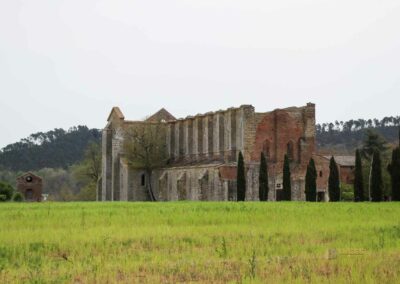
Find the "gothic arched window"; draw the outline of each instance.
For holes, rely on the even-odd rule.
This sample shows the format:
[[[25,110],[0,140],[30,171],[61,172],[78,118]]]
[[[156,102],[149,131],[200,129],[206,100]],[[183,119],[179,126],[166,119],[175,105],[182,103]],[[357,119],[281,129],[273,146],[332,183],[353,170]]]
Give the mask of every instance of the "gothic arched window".
[[[271,155],[270,150],[270,142],[269,140],[265,140],[263,144],[263,149],[262,151],[267,159],[270,159]]]
[[[292,141],[289,141],[287,145],[287,155],[289,159],[289,160],[293,160],[294,156],[294,146]]]
[[[141,186],[146,186],[146,178],[145,174],[142,174],[141,177]]]

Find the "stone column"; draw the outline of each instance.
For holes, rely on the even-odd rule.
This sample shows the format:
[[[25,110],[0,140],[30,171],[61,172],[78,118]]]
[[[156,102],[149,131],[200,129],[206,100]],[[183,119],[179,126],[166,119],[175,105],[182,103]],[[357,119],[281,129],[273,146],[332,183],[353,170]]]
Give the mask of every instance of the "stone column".
[[[214,124],[213,115],[211,114],[207,116],[208,130],[207,140],[208,146],[208,157],[213,157],[214,152],[213,145],[214,145],[213,142],[214,128]]]
[[[220,155],[220,148],[219,131],[220,130],[219,123],[219,114],[217,113],[216,112],[213,116],[213,153],[214,157],[216,157]]]
[[[179,126],[180,126],[179,122],[176,122],[174,126],[176,127],[174,127],[175,145],[175,150],[174,148],[175,158],[178,160],[180,157],[180,139]]]
[[[188,141],[188,156],[189,160],[193,160],[194,150],[194,144],[193,119],[194,118],[190,117],[187,119],[187,123]]]
[[[170,158],[173,160],[177,159],[176,158],[175,150],[176,144],[175,127],[176,122],[172,122],[169,126],[170,138]]]
[[[225,153],[225,120],[223,112],[221,112],[218,114],[219,126],[219,152],[221,157],[223,158]]]
[[[237,124],[236,115],[236,111],[235,109],[231,109],[229,112],[231,120],[231,138],[230,136],[231,143],[231,147],[230,158],[233,162],[234,161],[236,160],[237,152],[236,154],[237,148],[237,130],[236,126]]]
[[[193,160],[198,160],[198,156],[199,152],[198,150],[199,148],[198,144],[199,140],[199,128],[198,123],[199,125],[199,120],[197,116],[193,121],[193,153],[192,151],[193,156]]]
[[[99,201],[111,201],[112,179],[112,130],[105,128],[102,133],[102,183],[101,196],[99,196]]]
[[[167,155],[170,159],[172,155],[171,146],[171,124],[168,124],[166,128],[166,145]]]
[[[179,136],[179,147],[178,151],[179,157],[180,159],[184,158],[185,154],[185,147],[184,142],[185,144],[184,129],[184,122],[183,120],[179,120],[177,124]]]
[[[236,146],[238,151],[243,151],[244,145],[244,123],[245,121],[243,111],[244,110],[240,109],[236,111]]]
[[[202,119],[202,125],[203,135],[203,139],[202,143],[203,147],[202,151],[203,157],[207,157],[208,155],[209,150],[208,147],[209,146],[208,139],[208,117],[206,116],[205,115]]]
[[[190,158],[189,147],[189,120],[186,119],[183,123],[183,127],[184,139],[183,144],[185,160],[188,160]]]
[[[197,151],[198,155],[198,159],[201,159],[203,155],[203,144],[204,136],[203,138],[204,133],[203,124],[203,117],[199,116],[197,118],[196,116],[197,126],[197,147],[198,147]]]
[[[225,159],[229,159],[227,160],[229,161],[230,152],[232,148],[231,133],[231,113],[228,111],[224,113],[224,123],[225,127],[224,138],[225,136],[224,155]]]
[[[128,169],[129,171],[128,165],[126,162],[121,159],[120,168],[120,188],[121,188],[120,192],[120,196],[119,201],[128,201],[129,180],[129,176]]]
[[[112,140],[112,183],[111,200],[115,201],[119,201],[120,197],[120,161],[121,153],[123,142],[123,138],[121,137],[121,133],[116,133],[113,139]]]

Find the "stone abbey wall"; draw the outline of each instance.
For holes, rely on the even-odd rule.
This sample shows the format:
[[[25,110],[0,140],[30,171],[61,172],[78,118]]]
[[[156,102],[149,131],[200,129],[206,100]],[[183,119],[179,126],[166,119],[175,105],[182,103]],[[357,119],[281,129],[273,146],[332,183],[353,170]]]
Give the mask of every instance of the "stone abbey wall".
[[[279,193],[282,183],[282,172],[284,155],[288,154],[291,160],[293,200],[304,200],[304,177],[308,162],[315,152],[315,104],[307,104],[307,106],[275,110],[271,112],[257,113],[252,106],[246,105],[236,108],[188,117],[184,119],[176,119],[164,110],[160,111],[160,117],[153,115],[150,121],[142,121],[138,122],[126,121],[122,113],[118,108],[114,108],[103,131],[103,173],[98,200],[146,201],[150,199],[147,185],[150,181],[156,197],[159,201],[181,200],[208,200],[223,201],[236,199],[236,163],[239,150],[244,154],[247,173],[247,200],[258,200],[258,176],[260,153],[264,152],[268,159],[270,183],[270,200],[279,199]],[[165,137],[159,137],[165,141],[169,161],[165,168],[154,171],[151,180],[146,182],[144,172],[130,169],[123,152],[124,134],[128,128],[148,123],[162,123],[167,129]]]
[[[167,122],[167,148],[168,154],[174,164],[185,163],[195,163],[207,161],[215,161],[234,162],[239,151],[243,151],[244,147],[245,131],[245,126],[250,113],[254,112],[253,106],[242,106],[239,108],[233,108],[223,111],[212,112],[202,115],[191,116],[183,119]]]

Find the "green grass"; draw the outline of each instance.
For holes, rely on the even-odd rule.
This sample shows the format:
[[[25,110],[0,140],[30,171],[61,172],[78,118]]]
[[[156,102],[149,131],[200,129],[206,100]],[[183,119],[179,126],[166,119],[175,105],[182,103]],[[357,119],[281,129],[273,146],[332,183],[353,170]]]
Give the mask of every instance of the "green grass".
[[[400,276],[400,203],[364,204],[343,203],[333,204],[294,203],[73,203],[11,204],[0,204],[0,283],[170,283],[183,282],[220,283],[274,283],[281,282],[304,283],[398,283]]]

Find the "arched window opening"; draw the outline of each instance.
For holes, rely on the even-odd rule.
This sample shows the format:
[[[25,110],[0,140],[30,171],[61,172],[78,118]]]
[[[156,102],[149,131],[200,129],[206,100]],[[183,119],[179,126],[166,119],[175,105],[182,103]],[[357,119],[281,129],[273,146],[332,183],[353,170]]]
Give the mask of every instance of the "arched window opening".
[[[320,171],[319,176],[322,177],[323,177],[323,173],[324,172]]]
[[[287,145],[287,155],[289,159],[289,160],[293,160],[294,156],[294,148],[293,143],[291,140]]]
[[[146,178],[145,174],[142,174],[141,177],[141,186],[146,186]]]
[[[263,144],[263,152],[266,158],[269,159],[270,159],[271,155],[270,150],[270,144],[269,140],[265,140]]]

